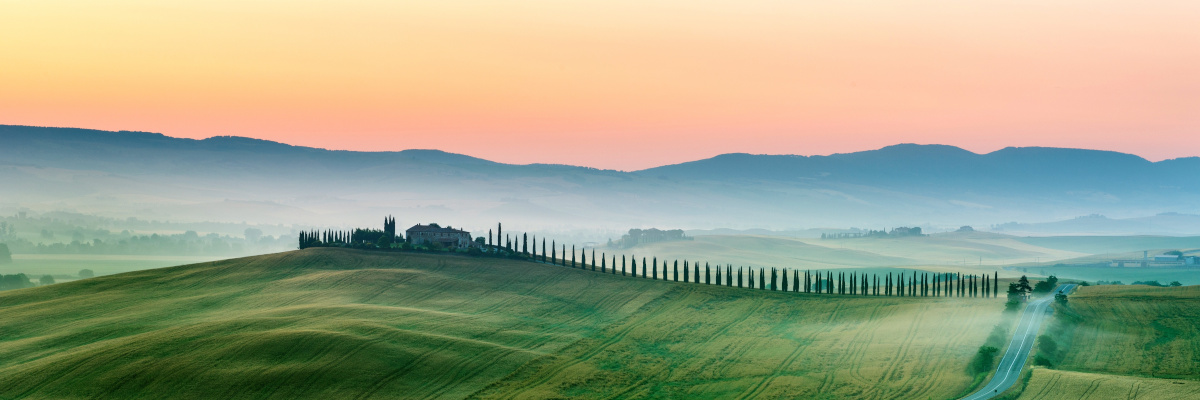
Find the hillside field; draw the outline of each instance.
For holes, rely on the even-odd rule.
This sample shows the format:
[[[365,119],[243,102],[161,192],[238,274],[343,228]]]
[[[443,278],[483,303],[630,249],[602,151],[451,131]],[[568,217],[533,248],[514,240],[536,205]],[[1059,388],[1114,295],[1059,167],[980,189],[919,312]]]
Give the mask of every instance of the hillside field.
[[[696,236],[694,240],[653,243],[617,250],[621,253],[672,259],[689,259],[724,264],[817,269],[908,266],[926,268],[930,266],[954,267],[950,270],[960,271],[968,267],[983,267],[989,271],[996,270],[996,266],[1081,257],[1084,253],[1040,247],[1022,242],[1013,237],[978,232],[966,234],[941,234],[922,237],[833,239],[829,240],[747,235],[712,235]]]
[[[364,252],[340,249],[309,249],[300,251],[121,274],[0,293],[0,377],[0,398],[79,398],[100,396],[131,398],[666,398],[794,397],[809,398],[950,398],[963,393],[972,380],[965,372],[967,362],[1001,318],[1002,303],[996,299],[876,298],[771,292],[645,280],[524,262],[422,254]]]
[[[1049,328],[1046,332],[1060,343],[1069,343],[1053,369],[1035,367],[1027,386],[1018,399],[1173,399],[1196,398],[1200,395],[1200,286],[1164,288],[1139,286],[1102,286],[1080,287],[1069,299],[1069,309],[1057,310],[1054,325],[1072,327],[1066,331]]]
[[[1064,400],[1143,399],[1147,400],[1190,399],[1200,398],[1200,382],[1184,380],[1137,377],[1055,370],[1042,368],[1034,368],[1028,385],[1017,400]]]
[[[1139,286],[1094,286],[1080,288],[1070,299],[1070,307],[1080,318],[1071,340],[1071,346],[1063,360],[1061,369],[1123,375],[1200,380],[1200,286],[1162,288]]]

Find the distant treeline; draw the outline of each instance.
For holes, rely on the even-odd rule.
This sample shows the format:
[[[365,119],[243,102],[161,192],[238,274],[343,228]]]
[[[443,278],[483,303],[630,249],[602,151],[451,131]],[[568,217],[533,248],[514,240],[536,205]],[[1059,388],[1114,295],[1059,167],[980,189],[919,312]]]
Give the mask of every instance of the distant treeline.
[[[182,234],[168,235],[153,234],[149,235],[134,235],[119,239],[95,239],[83,242],[75,241],[68,243],[35,244],[27,240],[17,239],[8,243],[11,252],[19,254],[103,254],[142,255],[241,255],[253,253],[291,249],[295,239],[284,236],[277,237],[261,236],[252,241],[248,238],[238,238],[213,234],[201,236],[190,230]]]
[[[7,243],[11,252],[18,254],[93,254],[154,255],[198,255],[235,256],[293,249],[294,236],[264,234],[263,229],[278,232],[287,230],[281,226],[265,226],[260,229],[241,224],[207,223],[178,223],[142,220],[137,218],[115,219],[81,214],[57,212],[35,215],[25,212],[19,212],[15,215],[0,218],[0,243]],[[208,229],[241,232],[241,236],[211,233],[200,236],[194,229]],[[143,230],[164,230],[184,233],[136,233]]]
[[[863,232],[843,233],[823,233],[821,239],[835,239],[858,238],[890,238],[924,236],[922,228],[918,227],[899,227],[891,230],[890,232],[885,230],[868,230]]]

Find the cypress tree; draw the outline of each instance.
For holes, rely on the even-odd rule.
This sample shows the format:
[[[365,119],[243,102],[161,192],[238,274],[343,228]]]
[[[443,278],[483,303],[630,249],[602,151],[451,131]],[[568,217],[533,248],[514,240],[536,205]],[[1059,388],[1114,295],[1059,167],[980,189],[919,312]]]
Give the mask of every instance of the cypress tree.
[[[747,279],[747,288],[751,289],[755,288],[755,281],[753,272],[751,267],[746,267]]]
[[[551,260],[553,264],[558,264],[557,249],[557,245],[552,240],[551,249]]]
[[[562,246],[562,253],[561,251],[562,257],[562,266],[566,267],[567,263],[566,248],[565,244],[563,245]]]
[[[607,268],[606,267],[606,254],[602,253],[601,261],[600,270],[601,273],[605,273]]]
[[[993,297],[997,297],[998,295],[998,271],[994,271],[993,282]]]
[[[662,278],[664,281],[669,280],[668,275],[668,270],[669,262],[665,259],[662,265]]]
[[[528,249],[528,235],[527,233],[523,233],[522,238],[521,250],[522,254],[527,255],[529,254]]]
[[[503,236],[502,233],[502,224],[500,223],[498,223],[497,232],[496,236],[497,242],[499,242],[501,237]],[[496,243],[499,245],[501,243]]]
[[[595,248],[593,248],[591,260],[592,262],[591,266],[593,271],[597,270],[596,269],[596,263]],[[603,251],[601,256],[603,259],[604,255]]]
[[[767,286],[768,286],[766,281],[765,280],[765,273],[764,268],[760,267],[759,282],[759,289],[764,290],[765,290]]]
[[[743,281],[742,277],[743,273],[742,271],[742,267],[739,267],[737,275],[737,287],[743,287]]]
[[[793,271],[793,282],[792,289],[795,293],[800,291],[800,280],[799,271],[797,271],[799,270]]]
[[[575,245],[571,245],[571,267],[573,268],[577,266],[576,261],[576,250]]]
[[[683,266],[683,280],[685,283],[689,282],[689,269],[688,261],[684,259]]]
[[[542,243],[542,262],[545,263],[547,262],[547,258],[546,243],[545,238],[543,238]]]
[[[785,292],[789,291],[788,281],[787,270],[786,268],[783,268],[781,272],[781,286],[780,290]]]
[[[713,283],[712,276],[712,272],[709,266],[709,265],[708,261],[707,263],[706,261],[704,270],[705,272],[705,284],[710,285]],[[719,275],[718,276],[718,281],[719,279]],[[719,270],[718,273],[719,274]]]
[[[658,278],[658,268],[657,259],[658,258],[654,257],[652,258],[653,264],[651,268],[652,279],[657,280]]]
[[[675,259],[672,268],[672,280],[676,282],[680,281],[679,280],[679,261]],[[666,275],[666,271],[664,269],[664,276]]]
[[[693,264],[693,282],[698,283],[700,283],[700,274],[699,263],[697,262]]]
[[[718,285],[720,285],[724,284],[724,280],[722,278],[721,271],[721,267],[718,266],[715,273],[715,278]]]
[[[726,286],[728,286],[732,287],[733,285],[733,279],[732,266],[731,264],[727,264],[726,271]]]

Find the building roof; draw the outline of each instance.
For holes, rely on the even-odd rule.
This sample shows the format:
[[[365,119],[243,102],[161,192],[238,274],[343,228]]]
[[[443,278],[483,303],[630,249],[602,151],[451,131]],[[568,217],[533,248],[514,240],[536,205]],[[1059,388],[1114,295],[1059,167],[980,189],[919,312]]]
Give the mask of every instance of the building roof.
[[[435,224],[425,225],[417,224],[410,228],[405,232],[412,233],[422,233],[426,232],[433,233],[470,233],[459,229],[455,229],[451,227],[442,227],[434,225]]]

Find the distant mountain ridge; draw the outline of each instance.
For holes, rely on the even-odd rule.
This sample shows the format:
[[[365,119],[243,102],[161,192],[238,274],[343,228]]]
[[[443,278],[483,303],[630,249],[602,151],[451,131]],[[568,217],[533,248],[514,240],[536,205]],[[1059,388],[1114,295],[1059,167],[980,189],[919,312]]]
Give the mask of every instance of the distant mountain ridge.
[[[157,133],[0,125],[0,185],[19,190],[0,199],[0,208],[56,208],[132,215],[204,212],[206,217],[261,218],[277,224],[289,218],[324,218],[335,221],[364,217],[373,213],[412,212],[413,218],[479,221],[511,220],[563,229],[599,225],[620,229],[654,226],[693,229],[734,228],[800,229],[831,226],[880,228],[890,226],[931,224],[985,226],[1015,221],[1040,222],[1093,214],[1127,217],[1173,212],[1200,214],[1200,156],[1155,162],[1133,155],[1109,151],[1035,147],[1011,147],[982,155],[949,145],[900,144],[875,150],[820,156],[727,154],[705,159],[629,172],[550,164],[513,165],[436,150],[369,152],[328,150],[242,137],[218,136],[202,140],[174,138]],[[253,212],[221,211],[239,202],[260,204]],[[263,210],[261,204],[278,204],[277,211]]]

